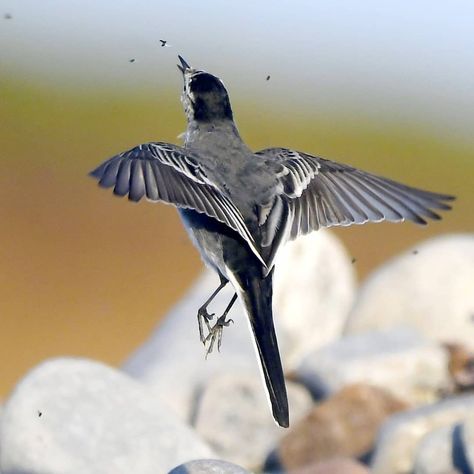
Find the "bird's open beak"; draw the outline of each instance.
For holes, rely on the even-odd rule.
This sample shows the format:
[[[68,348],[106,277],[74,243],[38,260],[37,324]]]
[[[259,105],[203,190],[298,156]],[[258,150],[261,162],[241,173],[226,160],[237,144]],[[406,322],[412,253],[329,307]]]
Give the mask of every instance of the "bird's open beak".
[[[178,57],[180,61],[181,65],[178,64],[177,66],[180,71],[184,74],[185,70],[190,69],[192,69],[191,68],[187,62],[186,62],[179,54]]]

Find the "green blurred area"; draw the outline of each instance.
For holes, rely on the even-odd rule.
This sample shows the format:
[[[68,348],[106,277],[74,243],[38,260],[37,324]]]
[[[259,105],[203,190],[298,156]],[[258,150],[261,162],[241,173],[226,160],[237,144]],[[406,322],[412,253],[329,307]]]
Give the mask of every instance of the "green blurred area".
[[[98,188],[86,173],[105,159],[138,143],[155,140],[179,143],[177,136],[186,127],[178,96],[181,90],[139,91],[133,95],[112,89],[75,93],[69,90],[42,88],[1,79],[0,137],[3,171],[0,176],[0,214],[2,221],[0,236],[0,374],[0,395],[5,395],[24,371],[47,357],[58,355],[82,355],[117,365],[143,341],[166,310],[182,295],[202,266],[172,207],[147,203],[133,204]],[[401,225],[383,224],[336,230],[337,234],[346,242],[361,277],[390,256],[419,241],[441,233],[474,230],[473,202],[474,153],[468,143],[457,143],[418,124],[394,123],[387,116],[376,122],[364,120],[363,116],[348,116],[341,107],[331,115],[252,101],[232,96],[234,110],[242,136],[255,149],[271,146],[286,146],[351,164],[423,188],[458,195],[453,212],[444,215],[444,221],[423,228],[408,224]],[[195,324],[195,314],[189,314],[189,324]]]

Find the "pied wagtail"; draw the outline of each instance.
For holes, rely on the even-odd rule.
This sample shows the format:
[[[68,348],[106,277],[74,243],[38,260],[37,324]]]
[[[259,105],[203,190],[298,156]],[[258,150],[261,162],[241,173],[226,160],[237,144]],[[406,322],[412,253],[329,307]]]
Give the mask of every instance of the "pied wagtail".
[[[227,314],[238,296],[242,302],[248,316],[274,418],[280,426],[289,427],[288,401],[272,314],[272,281],[275,257],[285,242],[321,228],[384,221],[398,222],[410,220],[418,224],[426,224],[426,219],[441,219],[434,210],[448,210],[452,196],[424,191],[329,160],[286,148],[269,148],[254,153],[242,140],[235,124],[228,93],[223,83],[218,77],[190,66],[179,56],[184,82],[182,101],[188,121],[183,147],[161,142],[144,143],[111,158],[90,173],[102,187],[113,187],[114,194],[138,201],[143,198],[154,202],[161,201],[176,206],[188,232],[206,264],[213,268],[220,277],[220,285],[198,311],[200,337],[210,353],[215,342],[220,346],[223,327],[229,325]],[[221,317],[211,326],[212,314],[208,314],[207,307],[214,297],[230,281],[236,292]]]

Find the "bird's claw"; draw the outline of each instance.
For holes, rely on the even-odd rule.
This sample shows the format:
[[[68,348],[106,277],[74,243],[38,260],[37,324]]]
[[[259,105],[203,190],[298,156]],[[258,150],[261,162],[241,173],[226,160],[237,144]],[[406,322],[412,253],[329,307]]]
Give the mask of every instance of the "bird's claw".
[[[226,319],[226,315],[224,314],[216,320],[216,323],[211,327],[208,326],[209,331],[208,335],[204,338],[204,344],[208,343],[208,347],[206,351],[206,358],[213,350],[214,345],[217,339],[217,346],[219,353],[222,341],[223,327],[229,327],[230,323],[234,323],[233,319]]]
[[[207,311],[207,307],[201,307],[198,311],[198,316],[197,314],[198,319],[199,333],[201,342],[204,344],[206,343],[208,335],[206,336],[204,335],[204,331],[203,324],[205,324],[209,334],[211,331],[211,327],[209,323],[213,318],[215,314],[216,313],[210,313]]]

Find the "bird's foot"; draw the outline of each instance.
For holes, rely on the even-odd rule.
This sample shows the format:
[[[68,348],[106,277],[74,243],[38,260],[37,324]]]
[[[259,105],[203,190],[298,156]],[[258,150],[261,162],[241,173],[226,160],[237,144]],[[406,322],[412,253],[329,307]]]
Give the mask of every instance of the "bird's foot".
[[[206,306],[202,306],[198,311],[197,317],[198,319],[199,332],[201,343],[205,344],[211,331],[211,327],[209,323],[212,320],[215,313],[209,313]],[[204,335],[204,325],[205,323],[208,333],[208,335]]]
[[[208,343],[208,347],[206,351],[206,358],[213,351],[214,345],[217,340],[217,347],[219,352],[220,350],[222,339],[223,331],[224,327],[228,327],[230,324],[235,322],[231,319],[226,319],[226,313],[216,320],[216,322],[213,326],[209,328],[209,332],[204,341],[204,344]]]

